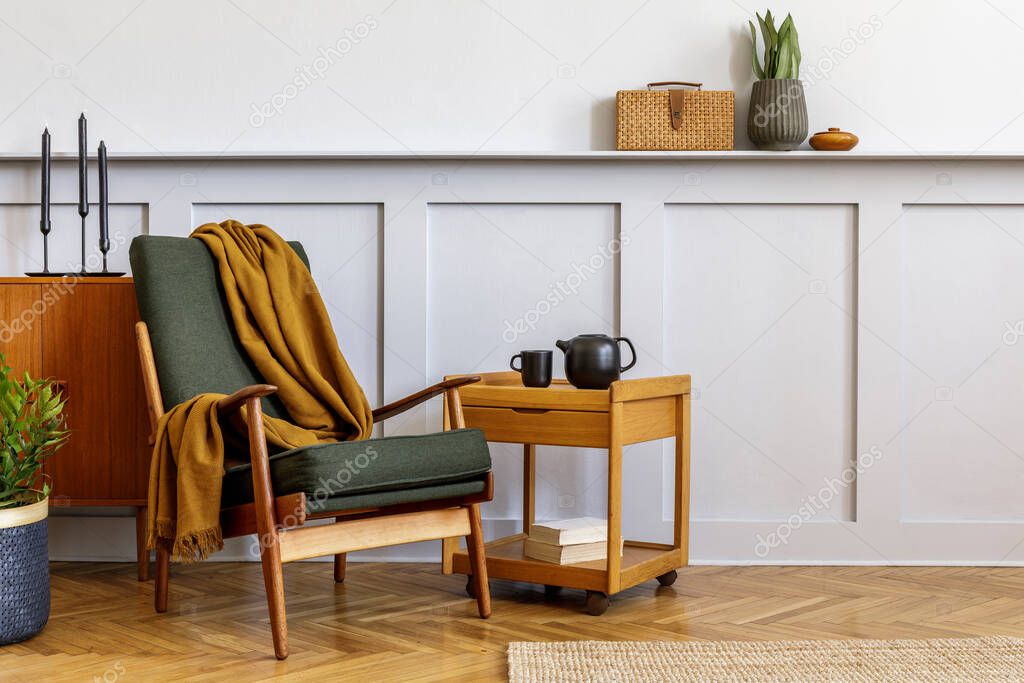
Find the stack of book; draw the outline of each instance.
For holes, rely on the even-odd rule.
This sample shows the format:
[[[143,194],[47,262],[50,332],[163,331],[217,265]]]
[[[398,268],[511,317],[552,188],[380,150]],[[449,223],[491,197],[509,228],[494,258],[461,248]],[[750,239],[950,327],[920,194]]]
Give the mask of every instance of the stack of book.
[[[607,520],[588,517],[583,518],[565,519],[533,524],[524,545],[524,555],[530,558],[562,565],[607,559]]]

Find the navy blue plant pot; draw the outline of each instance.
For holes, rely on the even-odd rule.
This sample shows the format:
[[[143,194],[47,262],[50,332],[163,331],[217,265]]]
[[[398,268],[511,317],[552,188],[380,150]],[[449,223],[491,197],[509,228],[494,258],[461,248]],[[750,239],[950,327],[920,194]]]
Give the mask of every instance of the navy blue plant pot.
[[[48,521],[46,517],[48,499],[30,506],[0,511],[0,646],[23,641],[39,633],[48,621],[50,606],[50,594],[48,556]],[[5,523],[5,517],[12,517],[17,514],[22,520]]]

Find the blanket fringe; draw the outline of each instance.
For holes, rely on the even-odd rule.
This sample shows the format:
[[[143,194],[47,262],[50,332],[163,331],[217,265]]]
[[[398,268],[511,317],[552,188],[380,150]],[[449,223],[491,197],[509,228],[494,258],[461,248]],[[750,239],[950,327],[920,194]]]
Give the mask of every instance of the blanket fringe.
[[[151,526],[148,532],[146,542],[147,549],[165,548],[169,550],[172,560],[185,564],[197,563],[204,560],[211,554],[223,549],[223,537],[220,526],[184,533],[179,536],[176,531],[176,524],[170,520],[157,520],[155,531]]]

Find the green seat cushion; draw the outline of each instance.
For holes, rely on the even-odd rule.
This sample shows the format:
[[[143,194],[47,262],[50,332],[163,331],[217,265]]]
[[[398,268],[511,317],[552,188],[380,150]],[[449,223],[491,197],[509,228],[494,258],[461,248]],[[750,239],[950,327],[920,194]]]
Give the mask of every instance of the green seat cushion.
[[[418,487],[399,490],[374,492],[344,496],[336,496],[320,500],[312,498],[307,499],[307,510],[309,514],[325,512],[337,512],[352,510],[457,498],[480,493],[484,490],[486,483],[483,477],[454,483]]]
[[[322,444],[290,450],[272,456],[269,460],[274,496],[304,492],[311,501],[422,489],[421,495],[431,496],[430,487],[438,487],[438,497],[419,498],[425,500],[448,497],[445,485],[473,482],[476,487],[491,468],[490,454],[482,432],[474,428],[430,434]],[[229,467],[224,476],[222,499],[223,505],[235,505],[253,501],[251,464]],[[393,498],[382,494],[381,499]],[[398,502],[414,502],[403,499]]]

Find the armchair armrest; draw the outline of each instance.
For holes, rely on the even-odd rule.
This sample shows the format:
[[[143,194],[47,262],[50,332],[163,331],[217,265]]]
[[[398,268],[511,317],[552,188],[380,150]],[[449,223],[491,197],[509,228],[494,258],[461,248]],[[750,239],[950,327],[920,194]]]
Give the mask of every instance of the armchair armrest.
[[[219,400],[216,405],[218,415],[224,419],[239,411],[244,404],[250,406],[246,426],[252,470],[254,498],[256,505],[257,525],[262,548],[264,540],[273,536],[274,514],[273,508],[274,498],[269,467],[269,459],[261,407],[260,398],[274,394],[277,390],[277,386],[265,384],[258,384],[245,387]],[[232,459],[231,464],[243,464]],[[229,464],[226,453],[225,464]]]
[[[274,394],[277,390],[276,386],[264,384],[258,384],[245,387],[218,401],[217,406],[218,413],[223,416],[228,415],[237,411],[249,400],[255,398],[260,398]]]
[[[445,380],[430,386],[415,393],[373,410],[373,418],[375,422],[384,420],[406,411],[434,397],[461,386],[480,381],[480,376],[465,376]]]
[[[415,393],[373,410],[372,414],[375,421],[383,420],[406,411],[451,389],[479,381],[480,376],[466,376],[446,380],[437,383]],[[277,390],[276,386],[264,384],[258,384],[245,387],[220,400],[217,405],[218,412],[222,415],[227,415],[236,411],[249,400],[255,398],[260,398],[274,394]]]

